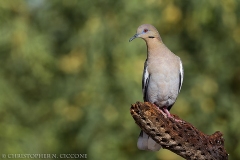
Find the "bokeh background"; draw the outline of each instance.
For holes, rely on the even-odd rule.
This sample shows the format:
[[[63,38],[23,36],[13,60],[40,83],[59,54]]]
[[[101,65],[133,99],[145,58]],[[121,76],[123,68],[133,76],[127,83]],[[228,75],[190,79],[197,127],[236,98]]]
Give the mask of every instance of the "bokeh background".
[[[124,0],[120,1],[106,0],[50,0],[0,0],[0,153],[52,153],[56,154],[67,153],[80,153],[88,155],[88,159],[95,160],[130,160],[134,159],[143,160],[182,160],[180,156],[163,149],[158,152],[138,151],[136,144],[140,129],[134,122],[129,111],[131,104],[142,100],[141,81],[143,66],[146,56],[146,46],[143,40],[137,39],[130,43],[128,41],[130,37],[134,35],[138,26],[145,23],[149,23],[155,26],[159,31],[165,44],[176,54],[181,57],[185,72],[184,80],[181,92],[171,112],[190,122],[206,134],[211,134],[218,130],[224,134],[225,144],[230,160],[240,160],[240,0],[203,0],[199,1],[161,0]]]

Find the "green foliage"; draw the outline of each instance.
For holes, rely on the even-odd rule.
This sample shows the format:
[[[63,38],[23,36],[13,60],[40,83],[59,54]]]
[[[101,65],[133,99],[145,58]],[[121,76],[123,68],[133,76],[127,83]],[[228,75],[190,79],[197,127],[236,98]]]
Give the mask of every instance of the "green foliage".
[[[240,132],[238,128],[240,123],[240,64],[240,1],[236,0],[221,1],[217,0],[206,1],[174,0],[165,1],[153,0],[145,1],[131,0],[116,1],[104,0],[95,1],[79,0],[48,1],[32,0],[0,0],[0,134],[0,147],[1,153],[84,153],[88,154],[88,159],[120,160],[131,159],[143,160],[148,159],[163,159],[170,160],[183,159],[173,153],[163,150],[156,152],[139,151],[136,146],[137,138],[140,130],[134,122],[129,112],[130,104],[142,100],[141,85],[141,77],[146,54],[146,46],[141,39],[128,43],[129,38],[134,35],[138,26],[144,23],[153,24],[159,31],[165,44],[176,54],[182,58],[185,74],[182,90],[172,112],[193,124],[205,133],[210,134],[218,130],[224,134],[226,149],[230,155],[229,159],[240,159]]]

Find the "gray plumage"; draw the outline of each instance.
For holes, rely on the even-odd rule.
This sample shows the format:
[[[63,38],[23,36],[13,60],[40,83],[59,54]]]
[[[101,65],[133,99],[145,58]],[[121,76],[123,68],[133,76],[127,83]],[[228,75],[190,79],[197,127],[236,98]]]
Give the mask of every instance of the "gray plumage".
[[[169,116],[171,116],[169,111],[175,102],[179,93],[181,89],[184,74],[183,69],[182,63],[179,57],[177,56],[168,49],[163,42],[156,28],[149,24],[144,24],[138,27],[137,32],[129,41],[131,41],[136,38],[141,38],[146,41],[147,49],[147,58],[145,62],[142,80],[142,85],[143,97],[144,101],[153,103],[165,112]],[[149,150],[156,151],[162,147],[154,141],[145,133],[141,130],[138,141],[137,145],[139,149],[144,150]]]

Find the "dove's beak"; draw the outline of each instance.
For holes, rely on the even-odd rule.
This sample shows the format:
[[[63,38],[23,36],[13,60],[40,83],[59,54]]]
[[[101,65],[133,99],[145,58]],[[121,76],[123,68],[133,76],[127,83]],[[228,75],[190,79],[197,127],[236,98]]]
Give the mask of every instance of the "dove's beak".
[[[129,43],[130,42],[136,38],[138,38],[139,34],[135,34],[134,36],[129,39]]]

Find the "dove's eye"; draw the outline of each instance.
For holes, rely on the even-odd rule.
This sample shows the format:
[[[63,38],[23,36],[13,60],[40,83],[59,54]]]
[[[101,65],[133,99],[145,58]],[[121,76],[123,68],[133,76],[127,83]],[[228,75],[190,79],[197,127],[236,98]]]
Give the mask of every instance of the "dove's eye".
[[[144,29],[143,31],[144,33],[148,32],[148,29]]]

